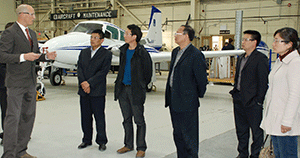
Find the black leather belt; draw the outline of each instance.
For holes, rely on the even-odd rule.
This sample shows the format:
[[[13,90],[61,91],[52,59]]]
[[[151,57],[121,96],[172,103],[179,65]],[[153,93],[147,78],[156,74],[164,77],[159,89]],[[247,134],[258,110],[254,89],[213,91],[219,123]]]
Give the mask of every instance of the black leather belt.
[[[132,85],[126,85],[124,84],[125,87],[130,87]]]

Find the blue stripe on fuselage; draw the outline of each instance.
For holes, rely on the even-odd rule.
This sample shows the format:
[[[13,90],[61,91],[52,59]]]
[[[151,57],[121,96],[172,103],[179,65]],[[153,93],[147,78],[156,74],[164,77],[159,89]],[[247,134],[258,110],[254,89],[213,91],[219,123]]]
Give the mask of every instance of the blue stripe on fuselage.
[[[67,47],[62,47],[56,50],[81,50],[92,47],[90,46],[65,46]],[[155,50],[157,49],[151,48],[144,48],[150,53],[159,53],[159,51]],[[101,47],[108,48],[108,46],[106,45],[104,45]]]
[[[68,46],[66,47],[62,47],[57,50],[81,50],[92,47],[90,46]],[[103,46],[102,47],[106,48],[109,46]]]

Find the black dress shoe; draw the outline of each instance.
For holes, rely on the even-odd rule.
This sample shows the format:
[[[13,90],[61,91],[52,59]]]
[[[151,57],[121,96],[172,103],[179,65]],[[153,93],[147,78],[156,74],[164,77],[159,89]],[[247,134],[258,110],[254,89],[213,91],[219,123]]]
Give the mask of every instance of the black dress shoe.
[[[104,144],[100,144],[99,147],[100,152],[101,151],[105,151],[106,149],[106,145]]]
[[[87,147],[88,146],[92,145],[92,143],[86,143],[85,142],[81,143],[78,147],[78,149],[82,149]]]

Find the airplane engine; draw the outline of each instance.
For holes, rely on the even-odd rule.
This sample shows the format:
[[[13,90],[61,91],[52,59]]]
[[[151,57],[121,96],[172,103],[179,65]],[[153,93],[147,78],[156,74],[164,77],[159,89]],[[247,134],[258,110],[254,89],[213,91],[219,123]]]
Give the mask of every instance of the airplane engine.
[[[118,47],[112,47],[111,50],[112,54],[116,56],[120,56],[120,51]]]

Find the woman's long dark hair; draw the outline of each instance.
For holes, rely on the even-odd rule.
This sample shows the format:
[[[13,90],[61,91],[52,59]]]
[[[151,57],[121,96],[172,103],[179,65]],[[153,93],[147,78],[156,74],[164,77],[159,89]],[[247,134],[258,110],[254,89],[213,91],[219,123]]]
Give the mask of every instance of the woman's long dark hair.
[[[278,29],[274,34],[274,38],[276,34],[280,34],[279,35],[283,40],[284,38],[284,42],[287,43],[292,42],[292,48],[291,46],[290,50],[293,50],[297,49],[299,54],[300,54],[299,41],[299,39],[297,31],[295,29],[288,27],[283,27],[285,28]]]

